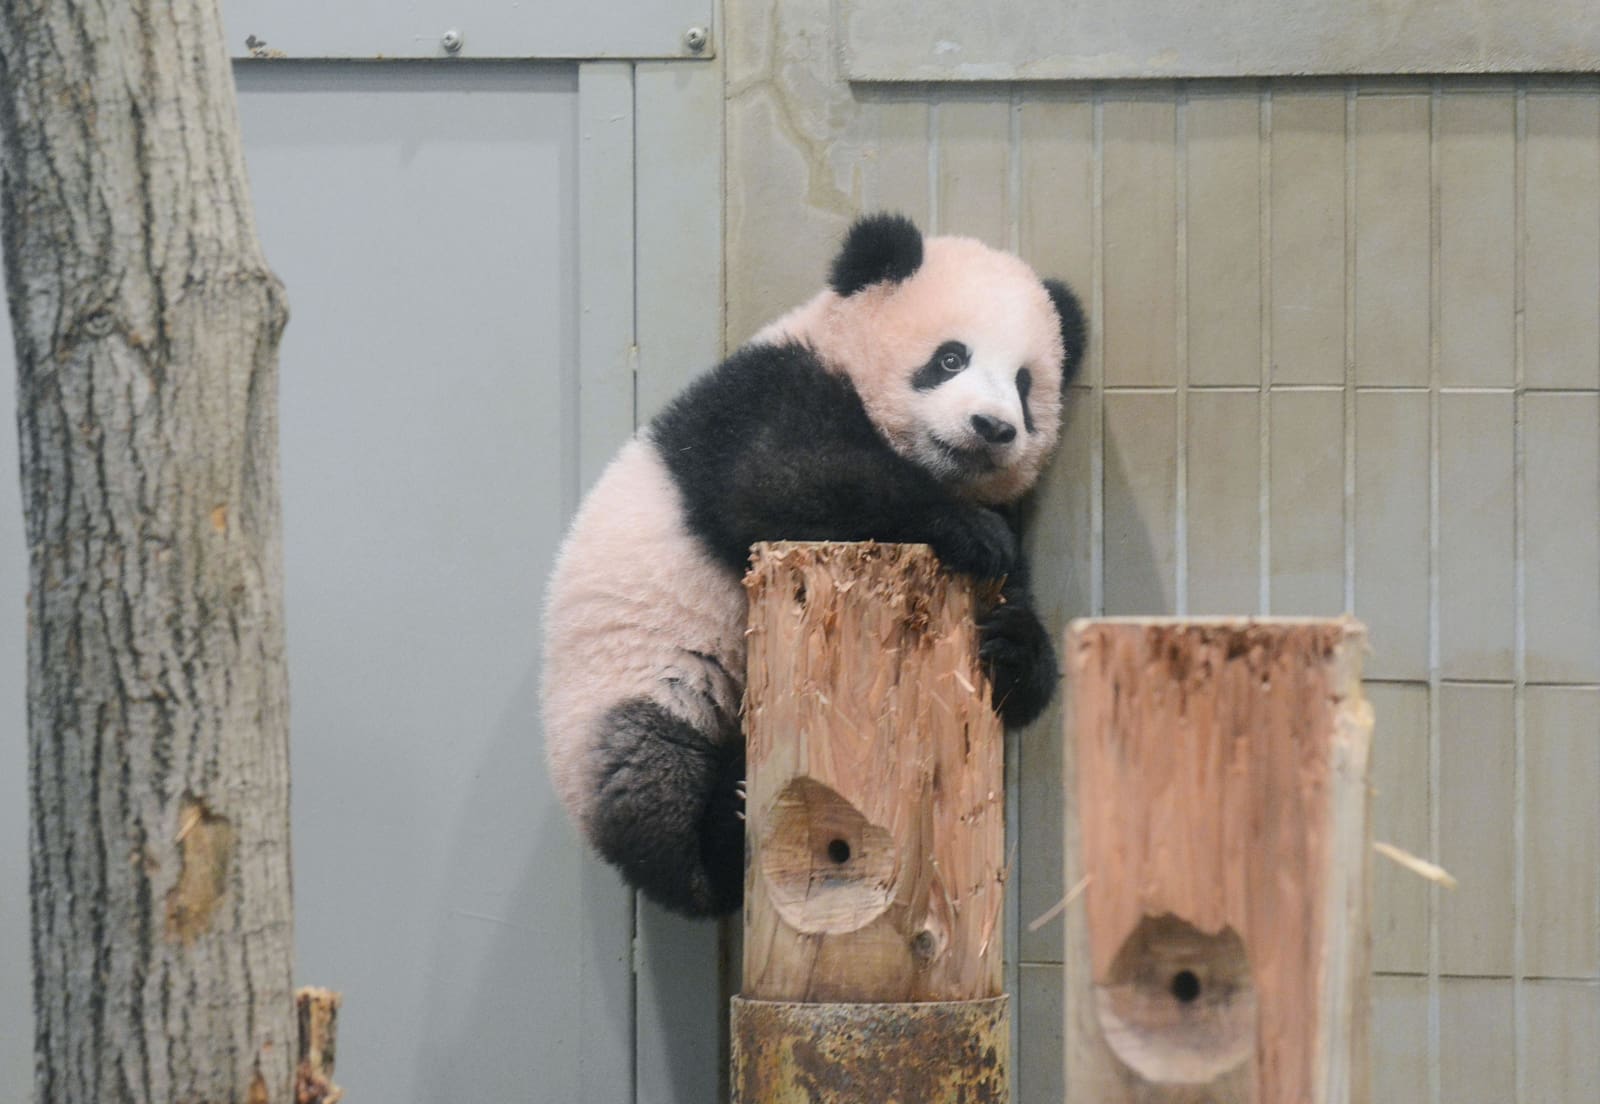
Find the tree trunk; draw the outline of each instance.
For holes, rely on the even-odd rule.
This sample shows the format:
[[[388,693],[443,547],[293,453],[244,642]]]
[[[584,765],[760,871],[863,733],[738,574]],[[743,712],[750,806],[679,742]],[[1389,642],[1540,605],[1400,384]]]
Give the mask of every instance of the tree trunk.
[[[16,344],[24,509],[30,557],[29,689],[32,927],[39,1102],[289,1102],[295,1045],[287,787],[287,711],[276,441],[276,349],[286,315],[281,287],[264,262],[255,233],[240,148],[233,83],[214,0],[99,4],[76,0],[10,0],[0,8],[0,119],[4,132],[4,251]]]

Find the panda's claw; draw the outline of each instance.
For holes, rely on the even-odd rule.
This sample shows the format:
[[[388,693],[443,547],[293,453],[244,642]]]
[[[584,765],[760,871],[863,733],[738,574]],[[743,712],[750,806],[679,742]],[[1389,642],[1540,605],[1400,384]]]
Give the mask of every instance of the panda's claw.
[[[992,684],[994,706],[1008,727],[1022,727],[1036,719],[1050,700],[1059,677],[1055,653],[1047,632],[1035,613],[1025,605],[1008,603],[994,608],[979,621],[980,641],[978,653]]]
[[[1015,567],[1018,555],[1017,539],[1009,523],[995,510],[975,506],[956,515],[940,518],[928,540],[943,565],[950,570],[983,578],[993,579],[1007,576]]]

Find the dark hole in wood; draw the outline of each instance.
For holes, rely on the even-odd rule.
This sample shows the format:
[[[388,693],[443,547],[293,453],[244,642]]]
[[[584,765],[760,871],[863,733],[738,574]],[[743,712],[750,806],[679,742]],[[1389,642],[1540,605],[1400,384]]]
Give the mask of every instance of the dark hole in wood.
[[[1181,970],[1173,976],[1170,986],[1170,990],[1174,998],[1182,1003],[1190,1003],[1199,997],[1201,987],[1199,979],[1191,970]]]
[[[835,839],[830,841],[827,847],[828,856],[834,863],[841,864],[848,862],[851,856],[851,850],[849,845],[844,839]]]

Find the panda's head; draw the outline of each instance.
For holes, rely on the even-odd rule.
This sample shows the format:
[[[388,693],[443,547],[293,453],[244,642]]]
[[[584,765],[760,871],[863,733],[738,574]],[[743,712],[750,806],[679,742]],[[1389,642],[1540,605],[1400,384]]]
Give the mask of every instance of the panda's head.
[[[1055,445],[1060,428],[1063,385],[1077,369],[1084,350],[1084,320],[1078,303],[1066,285],[1041,279],[1019,258],[964,237],[924,237],[905,217],[880,214],[855,222],[832,266],[830,289],[773,328],[784,336],[808,342],[829,367],[850,377],[871,418],[891,447],[972,501],[997,504],[1015,501],[1033,484]]]

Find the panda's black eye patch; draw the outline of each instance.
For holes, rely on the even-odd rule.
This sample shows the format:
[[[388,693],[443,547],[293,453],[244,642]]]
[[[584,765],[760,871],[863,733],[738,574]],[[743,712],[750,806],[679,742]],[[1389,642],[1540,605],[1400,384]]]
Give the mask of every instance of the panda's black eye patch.
[[[913,387],[918,390],[929,390],[938,386],[947,379],[961,372],[970,362],[970,350],[960,341],[947,341],[939,346],[927,363],[922,366],[912,378]]]
[[[1026,432],[1031,433],[1035,431],[1035,426],[1031,413],[1029,399],[1032,383],[1031,371],[1025,367],[1017,372],[1016,383],[1023,415],[1024,428]]]

